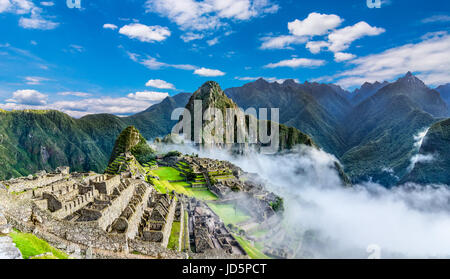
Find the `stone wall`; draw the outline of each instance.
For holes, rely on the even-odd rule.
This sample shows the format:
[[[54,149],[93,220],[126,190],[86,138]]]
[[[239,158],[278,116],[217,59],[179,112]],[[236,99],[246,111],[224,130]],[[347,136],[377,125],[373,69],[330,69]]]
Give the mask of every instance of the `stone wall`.
[[[94,200],[99,194],[100,193],[96,190],[94,189],[90,191],[83,195],[78,196],[73,200],[61,203],[62,208],[58,210],[53,213],[53,216],[59,219],[63,219],[84,207],[90,203],[94,201]]]
[[[59,192],[60,195],[71,191],[76,189],[75,182],[73,181],[67,181],[66,179],[62,179],[54,182],[42,187],[35,189],[31,190],[33,191],[33,197],[35,198],[42,197],[44,192],[52,193]]]
[[[137,182],[131,182],[130,180],[126,180],[123,184],[126,188],[111,202],[111,206],[109,206],[102,210],[101,213],[102,216],[97,220],[98,225],[101,229],[106,230],[121,214],[126,207],[127,207],[130,200],[134,193],[136,188]]]
[[[18,193],[37,188],[42,187],[59,180],[63,179],[65,176],[62,174],[47,174],[42,176],[31,178],[21,178],[3,182],[9,186],[8,191],[11,192],[16,192]]]
[[[166,223],[165,223],[162,231],[163,235],[163,241],[161,242],[161,246],[165,248],[167,247],[169,240],[170,236],[175,213],[175,209],[177,202],[173,199],[168,209],[168,213],[166,217]]]
[[[148,204],[149,197],[151,193],[151,188],[149,187],[145,187],[145,191],[143,195],[142,196],[142,201],[139,203],[131,217],[128,220],[128,227],[126,232],[126,236],[130,239],[133,239],[138,235],[139,225],[141,221],[145,209],[147,208]]]
[[[120,184],[120,175],[114,175],[116,176],[108,175],[100,175],[89,181],[90,185],[94,186],[101,194],[111,195],[112,194],[114,189]]]

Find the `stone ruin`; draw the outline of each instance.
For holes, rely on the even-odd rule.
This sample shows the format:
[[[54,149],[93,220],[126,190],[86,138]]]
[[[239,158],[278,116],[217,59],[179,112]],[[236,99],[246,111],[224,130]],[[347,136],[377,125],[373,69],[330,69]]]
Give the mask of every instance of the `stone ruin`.
[[[243,256],[247,255],[245,251],[228,230],[218,216],[204,203],[193,198],[189,200],[188,204],[189,220],[189,228],[191,244],[196,253],[204,253],[213,250],[223,250],[230,254]]]
[[[246,257],[246,253],[225,226],[218,216],[211,211],[205,203],[177,194],[172,195],[159,193],[149,184],[139,177],[129,176],[126,172],[118,175],[87,173],[69,173],[69,168],[60,168],[54,173],[41,173],[37,175],[1,182],[7,190],[8,198],[14,201],[8,214],[13,226],[24,232],[31,232],[59,248],[81,247],[86,255],[96,254],[100,257],[113,257],[121,258],[125,255],[138,257],[138,255],[154,257],[185,258],[187,252],[193,255],[206,252],[225,257],[231,256]],[[172,223],[180,221],[179,251],[167,249],[172,230]],[[18,205],[23,202],[28,205],[20,210]]]
[[[158,194],[154,188],[141,179],[131,178],[126,175],[101,175],[90,173],[82,174],[76,173],[68,175],[68,169],[52,174],[44,174],[30,178],[17,179],[4,182],[10,194],[16,195],[23,200],[29,200],[40,210],[49,215],[53,223],[60,222],[56,227],[75,228],[87,234],[76,238],[82,239],[76,242],[82,245],[91,245],[90,237],[96,235],[96,245],[100,248],[113,249],[117,251],[124,250],[131,248],[142,253],[152,253],[151,248],[158,256],[167,247],[175,214],[176,209],[179,204],[174,198],[166,194]],[[55,229],[57,236],[68,240],[70,232],[61,233]],[[100,240],[98,234],[102,235]]]

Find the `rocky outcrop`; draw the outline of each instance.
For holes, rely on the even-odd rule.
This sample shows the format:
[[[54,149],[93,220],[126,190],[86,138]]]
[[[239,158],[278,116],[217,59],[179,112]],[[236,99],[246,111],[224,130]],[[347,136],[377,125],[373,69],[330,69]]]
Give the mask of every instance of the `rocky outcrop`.
[[[259,149],[263,146],[271,145],[261,139],[260,130],[265,124],[269,132],[272,126],[279,127],[278,150],[290,149],[296,145],[303,144],[310,146],[315,146],[313,140],[308,136],[295,128],[268,121],[258,120],[252,115],[238,115],[239,106],[223,92],[219,84],[213,81],[208,81],[199,88],[191,97],[186,107],[191,116],[191,140],[204,146],[207,142],[214,146],[231,148],[238,153],[246,152],[249,147]],[[201,104],[201,112],[203,117],[208,110],[212,112],[209,120],[203,120],[202,125],[202,138],[198,138],[194,130],[195,129],[194,120],[196,104]],[[251,135],[247,135],[249,129],[249,125],[254,122],[258,124],[256,134],[253,139]],[[205,135],[209,134],[211,124],[216,121],[224,125],[218,129],[216,125],[211,131],[211,138],[206,139]],[[227,135],[226,131],[233,131],[234,138],[227,140]],[[218,119],[216,114],[214,113],[214,109],[220,111],[222,119]],[[238,135],[246,135],[246,139],[242,141],[238,141]],[[228,114],[232,109],[236,113],[234,117]],[[184,122],[179,122],[180,125]]]

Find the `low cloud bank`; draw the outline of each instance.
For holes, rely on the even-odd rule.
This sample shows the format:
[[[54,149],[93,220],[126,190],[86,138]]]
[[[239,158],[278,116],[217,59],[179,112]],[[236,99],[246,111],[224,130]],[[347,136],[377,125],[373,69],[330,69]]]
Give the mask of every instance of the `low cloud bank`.
[[[308,238],[300,237],[300,246],[309,247],[314,257],[337,258],[365,258],[373,256],[374,247],[379,247],[382,258],[441,257],[450,257],[450,238],[447,234],[450,230],[450,188],[445,185],[426,185],[406,184],[391,189],[387,189],[377,184],[369,182],[349,188],[342,187],[338,174],[334,168],[335,156],[313,148],[302,146],[294,153],[271,156],[258,154],[252,154],[245,156],[231,156],[223,150],[206,150],[200,151],[188,145],[180,146],[163,146],[165,150],[175,150],[188,154],[196,153],[203,157],[207,157],[230,161],[249,172],[257,173],[268,182],[267,186],[270,190],[283,197],[285,201],[284,223],[287,230],[302,234],[306,232],[313,232],[315,243],[308,243]]]

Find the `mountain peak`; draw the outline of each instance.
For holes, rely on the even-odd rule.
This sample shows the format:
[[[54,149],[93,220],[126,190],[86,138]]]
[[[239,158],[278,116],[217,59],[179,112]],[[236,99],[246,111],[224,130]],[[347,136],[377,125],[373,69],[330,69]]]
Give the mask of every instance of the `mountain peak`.
[[[130,152],[139,160],[138,156],[144,155],[140,153],[153,153],[153,151],[147,144],[146,140],[141,134],[138,129],[133,126],[129,126],[120,133],[116,140],[115,145],[112,152],[109,163],[111,164],[117,157],[123,154]],[[144,154],[145,156],[149,154]]]
[[[423,82],[409,71],[404,76],[398,79],[398,82],[407,83],[411,85],[424,86],[426,86]]]
[[[286,79],[283,83],[283,85],[292,86],[297,84],[295,80],[293,79]]]

